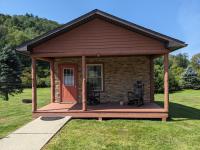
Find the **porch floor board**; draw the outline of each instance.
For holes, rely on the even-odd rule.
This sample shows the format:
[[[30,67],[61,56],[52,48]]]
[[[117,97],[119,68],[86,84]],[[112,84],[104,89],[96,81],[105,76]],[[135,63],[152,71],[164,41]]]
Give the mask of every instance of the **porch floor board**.
[[[109,112],[124,112],[122,111],[131,112],[135,112],[135,109],[139,110],[148,109],[162,109],[158,104],[154,103],[146,103],[146,104],[139,107],[130,105],[124,105],[122,106],[118,104],[120,103],[101,103],[103,104],[93,105],[87,105],[87,111],[104,112],[104,111]],[[77,111],[82,111],[82,104],[74,103],[51,103],[39,109],[38,110],[38,111],[43,112],[67,112],[71,111],[73,112]]]

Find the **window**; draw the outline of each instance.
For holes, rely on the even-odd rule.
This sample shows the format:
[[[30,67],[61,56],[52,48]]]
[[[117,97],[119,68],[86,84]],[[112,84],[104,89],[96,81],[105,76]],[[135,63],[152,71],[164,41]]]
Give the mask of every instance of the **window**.
[[[74,70],[71,68],[65,68],[64,71],[64,85],[69,86],[74,86]]]
[[[88,64],[87,67],[87,85],[88,83],[90,87],[91,87],[96,91],[102,91],[103,89],[103,65],[101,64]]]

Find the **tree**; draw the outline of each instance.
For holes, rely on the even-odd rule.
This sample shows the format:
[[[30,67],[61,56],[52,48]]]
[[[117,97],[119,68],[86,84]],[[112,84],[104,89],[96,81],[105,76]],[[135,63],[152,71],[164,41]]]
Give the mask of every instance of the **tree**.
[[[199,53],[195,55],[194,55],[191,60],[191,64],[194,69],[195,69],[198,74],[199,78],[200,76],[200,53]]]
[[[163,66],[157,65],[155,65],[154,68],[154,77],[155,81],[154,79],[155,92],[158,93],[163,93],[164,89],[164,70]],[[175,75],[172,71],[173,70],[169,70],[169,91],[171,92],[176,91],[181,89],[178,78]]]
[[[189,66],[183,74],[182,78],[182,82],[183,88],[190,89],[200,89],[200,79],[197,75],[197,74],[191,66]]]
[[[188,55],[185,53],[180,53],[176,55],[171,55],[172,59],[172,62],[173,66],[181,67],[185,69],[187,68],[189,64]]]
[[[170,92],[179,90],[181,89],[181,85],[180,78],[182,73],[183,73],[185,65],[188,65],[189,61],[186,54],[180,54],[176,55],[169,55],[169,90]],[[158,93],[162,93],[164,90],[163,86],[164,82],[163,80],[164,78],[164,70],[163,61],[163,57],[160,57],[154,60],[155,67],[154,65],[154,69],[155,81],[154,79],[155,85],[155,92]],[[181,60],[185,61],[183,62],[185,63],[181,63],[180,59]]]
[[[17,59],[15,51],[14,51],[9,48],[5,48],[1,50],[0,51],[0,95],[3,96],[4,101],[9,99],[8,95],[10,94],[12,95],[17,93],[21,93],[22,92],[22,88],[21,84],[22,84],[20,77],[21,73],[20,64],[19,60]]]
[[[164,81],[163,83],[163,78],[164,74],[163,67],[159,65],[155,65],[154,68],[154,84],[155,92],[158,93],[162,93],[164,91],[163,87]]]
[[[13,49],[18,45],[36,37],[42,34],[59,26],[57,22],[45,19],[46,18],[40,18],[37,16],[32,15],[34,14],[16,15],[11,16],[9,15],[5,15],[0,13],[0,50],[5,49],[9,44],[9,47],[13,48]],[[24,55],[19,54],[15,55],[15,56],[19,58],[21,63],[21,68],[23,75],[21,77],[23,84],[24,87],[30,87],[31,83],[30,76],[30,71],[31,62],[30,58],[24,56]],[[37,67],[38,81],[38,86],[49,86],[49,67],[48,63],[38,63]]]

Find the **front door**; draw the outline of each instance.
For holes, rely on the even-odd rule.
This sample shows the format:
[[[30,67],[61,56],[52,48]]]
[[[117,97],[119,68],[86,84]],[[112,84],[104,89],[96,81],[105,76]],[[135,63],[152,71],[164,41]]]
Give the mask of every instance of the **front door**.
[[[77,66],[73,64],[63,64],[60,66],[61,80],[61,94],[62,102],[73,102],[77,101]]]

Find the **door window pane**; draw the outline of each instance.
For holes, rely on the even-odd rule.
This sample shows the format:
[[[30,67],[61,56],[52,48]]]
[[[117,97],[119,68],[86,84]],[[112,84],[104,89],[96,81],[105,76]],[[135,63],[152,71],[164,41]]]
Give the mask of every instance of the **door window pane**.
[[[74,84],[74,70],[71,68],[65,68],[64,71],[64,85],[69,86],[73,86]]]

